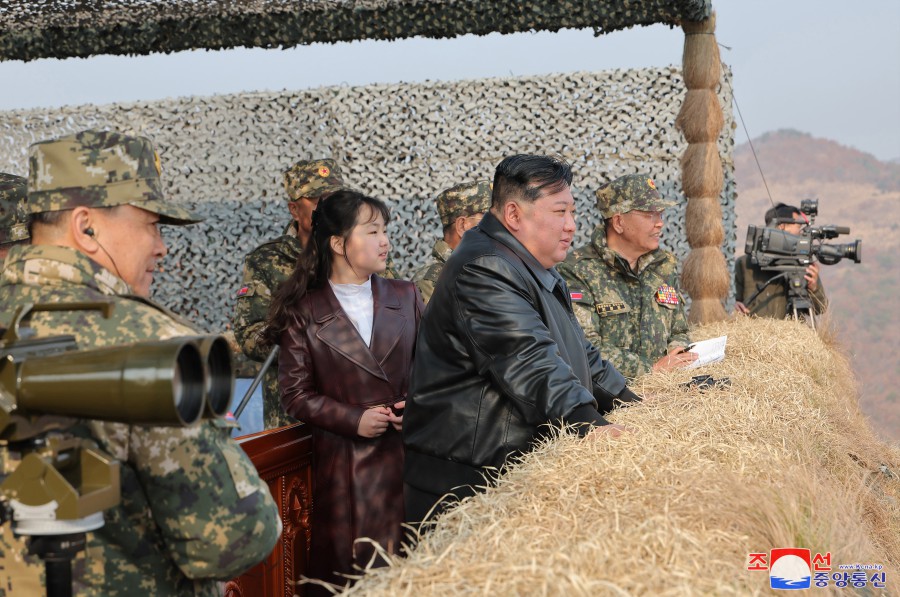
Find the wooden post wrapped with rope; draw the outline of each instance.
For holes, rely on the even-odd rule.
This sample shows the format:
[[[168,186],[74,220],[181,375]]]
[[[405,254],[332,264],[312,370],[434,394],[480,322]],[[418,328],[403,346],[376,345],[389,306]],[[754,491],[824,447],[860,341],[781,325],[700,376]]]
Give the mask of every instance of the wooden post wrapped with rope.
[[[716,92],[720,81],[721,63],[715,35],[715,13],[708,20],[682,23],[685,36],[683,59],[683,74],[687,92],[683,105],[676,119],[676,128],[681,131],[688,143],[688,147],[681,159],[683,191],[687,199],[685,222],[686,237],[691,250],[684,264],[682,275],[682,287],[692,299],[689,320],[693,323],[707,323],[728,318],[723,303],[730,289],[730,275],[721,248],[724,237],[723,216],[719,198],[723,185],[723,169],[717,146],[718,137],[724,125],[724,117]]]

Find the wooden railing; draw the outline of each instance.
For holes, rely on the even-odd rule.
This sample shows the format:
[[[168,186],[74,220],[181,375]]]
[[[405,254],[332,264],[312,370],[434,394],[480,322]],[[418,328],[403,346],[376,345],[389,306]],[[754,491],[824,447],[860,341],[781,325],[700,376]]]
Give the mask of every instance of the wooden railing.
[[[307,570],[311,532],[310,519],[312,504],[312,439],[307,427],[298,423],[290,426],[267,430],[258,433],[237,438],[238,442],[251,459],[278,504],[283,530],[278,543],[268,558],[241,576],[228,582],[225,589],[225,597],[289,597],[306,594],[305,585],[298,585],[297,581]]]

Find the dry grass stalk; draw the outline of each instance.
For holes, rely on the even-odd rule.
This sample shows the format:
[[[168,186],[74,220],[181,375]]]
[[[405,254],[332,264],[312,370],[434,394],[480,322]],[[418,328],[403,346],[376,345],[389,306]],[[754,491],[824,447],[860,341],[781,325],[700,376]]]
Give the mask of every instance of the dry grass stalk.
[[[695,197],[688,200],[685,213],[685,228],[686,236],[689,246],[693,248],[706,247],[721,247],[724,237],[723,216],[718,197]]]
[[[724,118],[720,104],[715,92],[709,89],[688,89],[684,102],[675,120],[676,129],[680,130],[688,143],[716,142],[724,125]]]
[[[804,547],[832,554],[833,563],[879,563],[885,566],[889,588],[900,570],[900,502],[898,495],[900,448],[879,442],[859,413],[847,358],[823,344],[810,328],[795,322],[740,318],[695,329],[697,339],[728,334],[727,360],[698,371],[730,379],[731,386],[705,392],[679,386],[695,372],[682,371],[644,376],[635,381],[635,390],[646,397],[645,403],[615,411],[610,418],[632,430],[620,439],[580,439],[566,435],[549,440],[508,469],[495,487],[447,512],[405,559],[396,557],[389,568],[372,570],[349,594],[430,596],[435,595],[744,595],[769,593],[767,573],[747,571],[748,554],[778,547]],[[817,589],[817,594],[846,594],[843,589]]]
[[[730,316],[725,310],[721,299],[716,297],[706,298],[692,298],[691,306],[688,315],[689,324],[696,325],[709,322],[715,322],[728,320]]]
[[[694,143],[689,145],[681,159],[682,175],[682,185],[684,193],[688,198],[701,197],[717,197],[721,192],[723,185],[724,178],[721,160],[716,143]]]
[[[681,277],[682,286],[690,295],[692,299],[711,298],[716,298],[727,295],[731,281],[725,262],[724,256],[718,247],[700,247],[692,250],[685,260]]]

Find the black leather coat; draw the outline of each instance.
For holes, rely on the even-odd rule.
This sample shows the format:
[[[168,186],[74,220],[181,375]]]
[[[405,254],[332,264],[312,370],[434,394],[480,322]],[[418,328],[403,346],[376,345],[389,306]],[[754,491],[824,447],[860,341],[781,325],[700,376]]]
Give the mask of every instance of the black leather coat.
[[[547,428],[546,423],[586,424],[581,431],[607,423],[600,413],[611,410],[615,398],[625,391],[625,378],[587,341],[573,314],[567,287],[555,269],[546,270],[490,212],[477,227],[467,232],[452,254],[438,280],[421,325],[403,427],[406,460],[404,482],[416,488],[439,495],[458,485],[483,485],[482,467],[500,467],[510,453],[526,451]]]

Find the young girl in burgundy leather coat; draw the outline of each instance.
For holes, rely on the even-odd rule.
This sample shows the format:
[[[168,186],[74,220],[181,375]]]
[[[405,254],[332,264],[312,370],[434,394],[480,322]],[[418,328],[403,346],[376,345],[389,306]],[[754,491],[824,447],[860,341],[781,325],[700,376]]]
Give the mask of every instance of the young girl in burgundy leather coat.
[[[365,566],[375,553],[372,543],[354,541],[367,536],[391,552],[397,552],[402,537],[401,524],[404,519],[402,487],[403,448],[400,430],[422,304],[415,286],[410,282],[382,278],[390,245],[386,232],[389,211],[383,202],[352,191],[339,191],[322,200],[313,214],[312,236],[290,278],[281,287],[272,301],[266,339],[280,345],[279,380],[284,411],[313,428],[314,485],[309,577],[346,585],[344,574],[354,573],[354,566]]]

